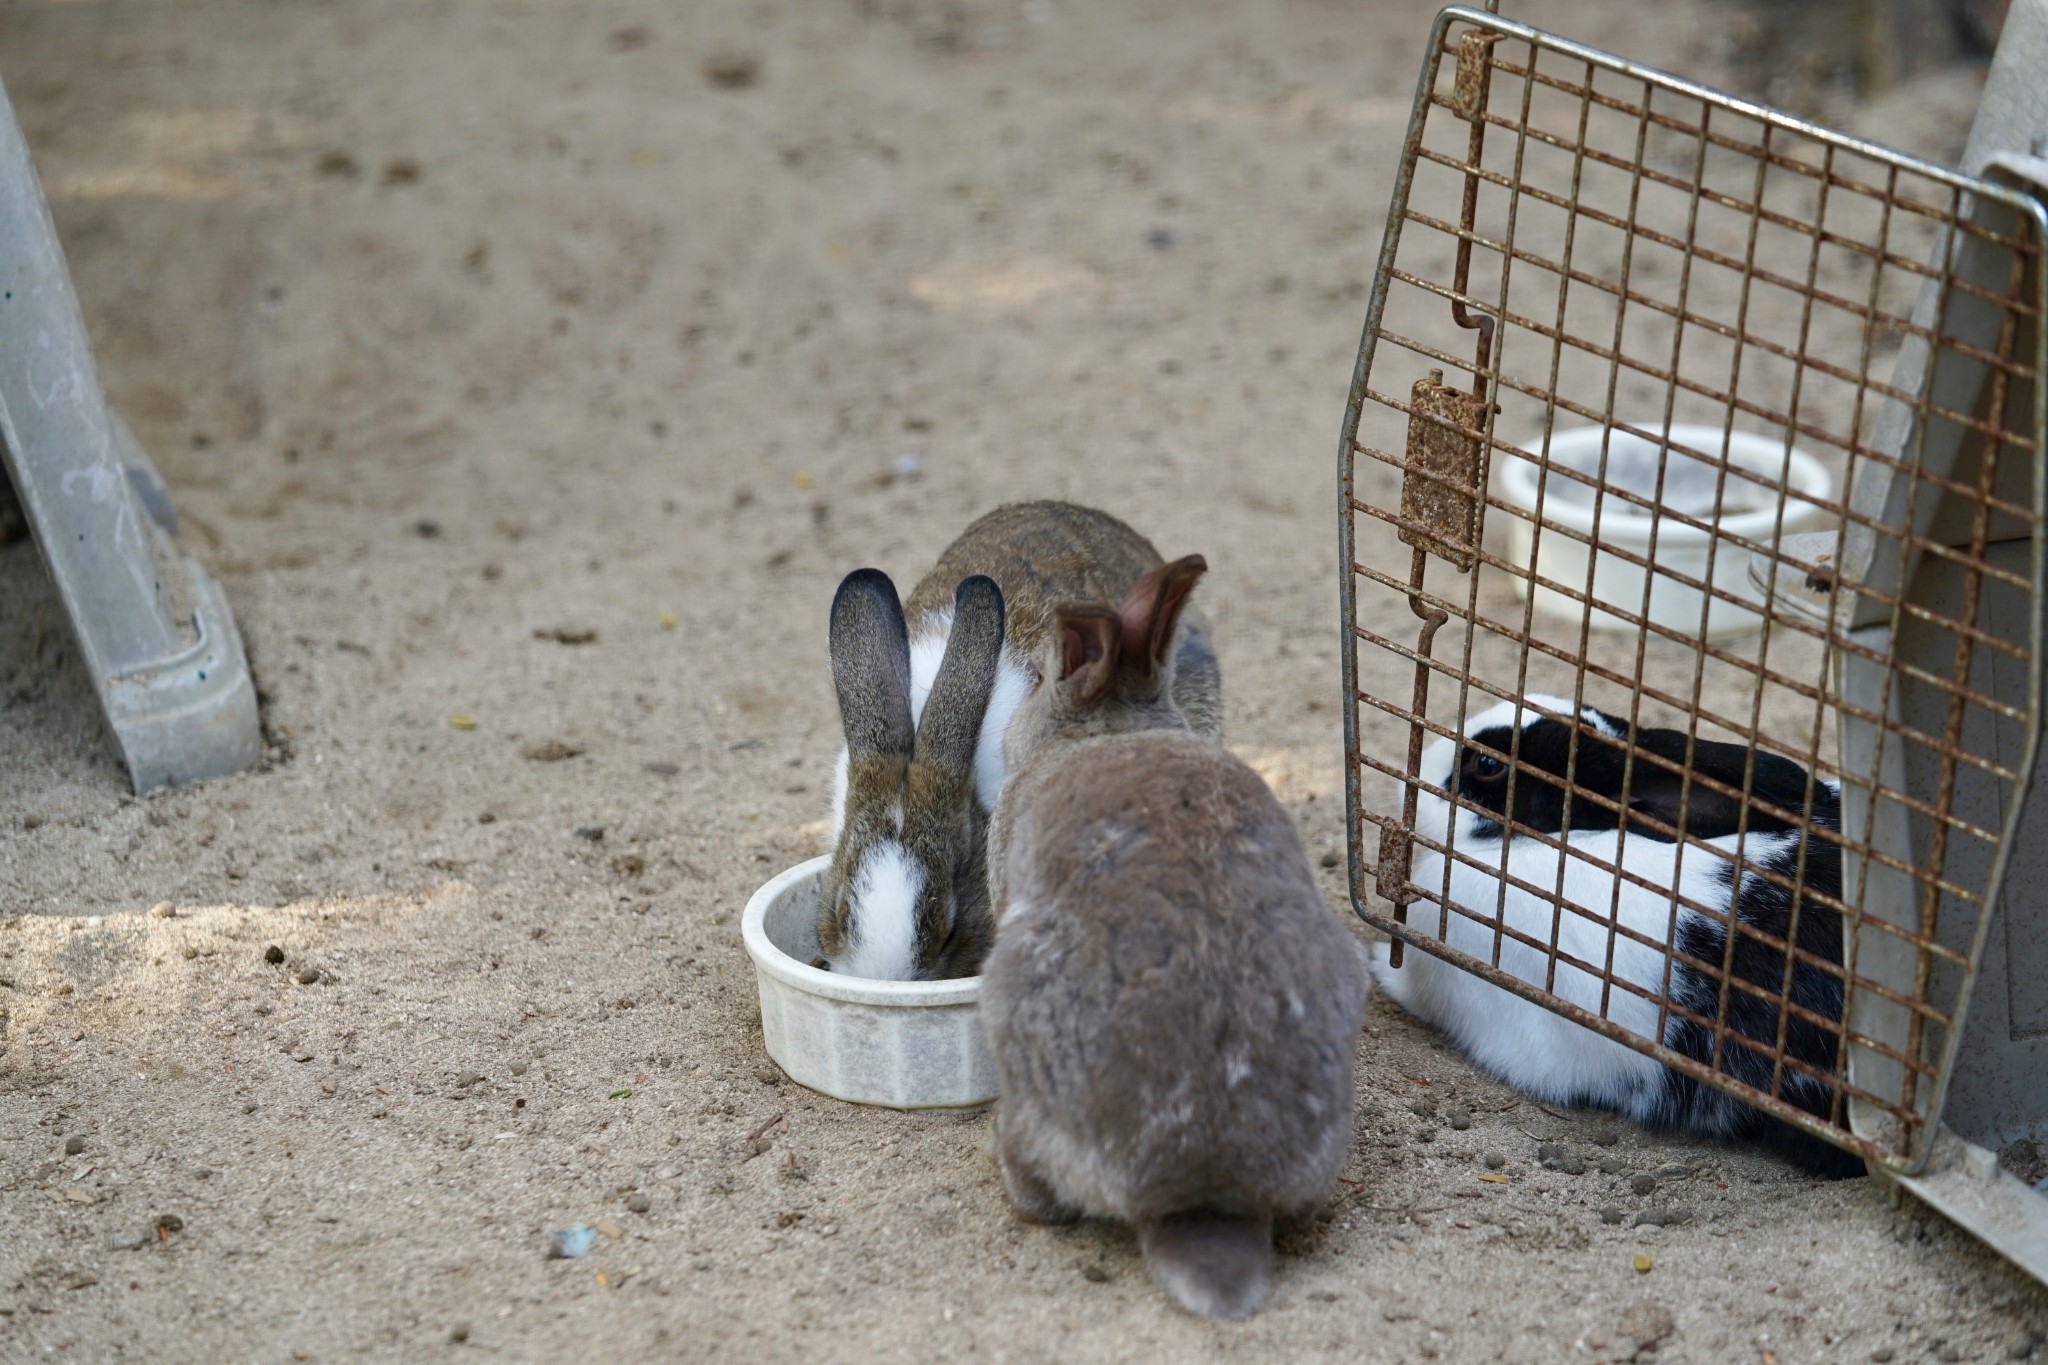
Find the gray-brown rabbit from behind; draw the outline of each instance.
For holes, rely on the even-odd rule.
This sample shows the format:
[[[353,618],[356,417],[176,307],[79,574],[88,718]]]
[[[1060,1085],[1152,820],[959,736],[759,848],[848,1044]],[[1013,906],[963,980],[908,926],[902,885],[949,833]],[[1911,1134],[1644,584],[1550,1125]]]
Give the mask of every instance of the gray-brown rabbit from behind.
[[[1058,602],[1071,598],[1119,597],[1162,560],[1147,539],[1108,513],[1064,503],[1036,502],[1003,506],[977,520],[948,548],[903,604],[886,574],[860,569],[842,581],[831,612],[831,658],[846,740],[834,778],[834,853],[821,887],[819,939],[824,961],[835,971],[871,978],[937,980],[976,972],[991,933],[985,858],[985,830],[1006,770],[1004,736],[1019,706],[1038,684],[1035,660]],[[1215,732],[1221,713],[1217,665],[1202,622],[1193,618],[1183,625],[1176,697],[1200,728]]]
[[[1047,682],[1023,705],[1010,732],[1016,766],[999,800],[989,845],[998,929],[985,968],[980,1015],[998,1073],[995,1148],[1006,1190],[1024,1216],[1049,1222],[1094,1215],[1133,1223],[1153,1277],[1191,1312],[1226,1321],[1253,1313],[1269,1290],[1275,1227],[1313,1214],[1339,1174],[1354,1126],[1353,1063],[1369,990],[1365,952],[1324,903],[1290,820],[1260,778],[1213,739],[1193,732],[1172,699],[1178,622],[1203,562],[1195,556],[1148,574],[1122,602],[1059,607],[1041,661]]]

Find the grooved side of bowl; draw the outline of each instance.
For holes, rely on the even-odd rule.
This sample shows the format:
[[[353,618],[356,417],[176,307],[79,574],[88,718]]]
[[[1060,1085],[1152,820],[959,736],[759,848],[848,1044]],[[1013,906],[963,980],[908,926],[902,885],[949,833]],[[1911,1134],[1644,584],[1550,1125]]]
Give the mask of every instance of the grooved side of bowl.
[[[816,926],[818,886],[829,859],[820,857],[786,870],[757,890],[742,915],[742,938],[756,969],[765,1044],[770,1055],[792,1079],[814,1090],[846,1101],[903,1109],[962,1109],[985,1105],[995,1098],[994,1070],[976,1019],[980,978],[930,982],[879,981],[847,977],[807,965],[817,956]]]
[[[1596,508],[1540,489],[1535,461],[1512,458],[1500,462],[1499,481],[1503,499],[1525,510],[1527,515],[1508,519],[1508,559],[1572,590],[1563,592],[1515,577],[1516,589],[1550,615],[1612,631],[1636,630],[1626,619],[1584,602],[1615,604],[1670,629],[1719,641],[1762,629],[1762,597],[1748,577],[1749,550],[1698,528],[1660,519],[1652,537],[1652,519],[1639,508],[1615,498]],[[1828,520],[1823,505],[1832,495],[1832,479],[1818,459],[1778,441],[1738,431],[1725,436],[1725,460],[1787,485],[1787,497],[1766,507],[1711,518],[1719,533],[1771,544],[1776,537],[1817,530]],[[1589,470],[1597,467],[1603,432],[1593,427],[1554,432],[1549,443],[1553,463]],[[1724,447],[1724,434],[1716,427],[1672,426],[1669,441],[1701,451]],[[1540,500],[1544,520],[1599,539],[1598,549],[1554,528],[1539,535],[1534,517]],[[1739,496],[1769,496],[1769,490],[1730,475],[1725,486]],[[1649,572],[1612,550],[1650,558],[1661,572]],[[1673,573],[1711,584],[1718,592],[1712,596],[1669,575]],[[1573,487],[1564,475],[1552,475],[1551,484],[1567,491]],[[1535,454],[1540,442],[1524,448]]]

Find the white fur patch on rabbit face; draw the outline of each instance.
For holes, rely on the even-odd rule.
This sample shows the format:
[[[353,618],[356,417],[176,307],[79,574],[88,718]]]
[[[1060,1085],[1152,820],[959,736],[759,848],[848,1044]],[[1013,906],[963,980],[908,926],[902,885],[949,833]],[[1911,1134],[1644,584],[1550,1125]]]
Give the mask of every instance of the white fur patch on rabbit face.
[[[828,962],[832,971],[871,979],[908,980],[917,978],[917,904],[936,874],[948,886],[956,869],[922,867],[904,844],[888,838],[867,852],[848,890],[849,952]],[[974,768],[975,799],[985,813],[992,810],[1004,777],[1003,738],[1018,709],[1036,686],[1036,672],[1015,658],[1005,646],[977,741]],[[952,624],[951,610],[925,617],[911,648],[910,710],[913,727],[920,721],[944,655]],[[836,847],[844,835],[847,813],[849,754],[843,743],[836,754],[831,780],[832,841]],[[895,831],[903,829],[904,815],[900,795],[890,813]]]
[[[1543,694],[1531,694],[1520,703],[1504,701],[1468,717],[1463,732],[1469,737],[1497,728],[1524,727],[1546,718],[1545,712],[1568,716],[1574,711],[1571,700]],[[1440,736],[1426,747],[1418,768],[1422,779],[1447,791],[1457,790],[1458,743]],[[1442,843],[1447,838],[1449,806],[1445,799],[1426,790],[1420,793],[1415,830]],[[1461,804],[1457,814],[1458,843],[1462,847],[1477,839],[1497,837],[1496,813]],[[1592,730],[1618,740],[1622,735],[1607,716],[1589,705],[1578,710],[1582,723]]]
[[[1575,710],[1571,699],[1544,694],[1529,694],[1521,702],[1501,701],[1481,712],[1468,716],[1464,729],[1466,736],[1477,735],[1491,728],[1521,728],[1544,719],[1570,717]],[[1590,705],[1579,706],[1577,713],[1583,724],[1596,732],[1614,738],[1621,738],[1622,734],[1609,717]]]
[[[926,874],[904,845],[892,839],[876,843],[863,858],[850,892],[855,911],[851,918],[850,951],[842,957],[830,961],[833,972],[870,979],[911,979],[916,959],[917,904],[926,886]]]

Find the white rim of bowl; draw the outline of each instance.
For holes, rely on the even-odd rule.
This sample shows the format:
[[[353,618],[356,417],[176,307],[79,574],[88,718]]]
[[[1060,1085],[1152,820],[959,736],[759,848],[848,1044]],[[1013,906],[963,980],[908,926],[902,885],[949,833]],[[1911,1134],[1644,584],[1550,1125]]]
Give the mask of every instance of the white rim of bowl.
[[[818,856],[785,870],[759,888],[744,906],[741,930],[744,945],[757,970],[806,993],[851,1003],[906,1008],[928,1008],[977,1003],[981,977],[977,976],[938,981],[890,981],[851,977],[815,968],[784,953],[770,940],[764,927],[767,906],[794,883],[823,873],[830,863],[829,856]]]
[[[1794,446],[1788,450],[1781,441],[1736,430],[1726,438],[1727,453],[1755,473],[1765,472],[1741,457],[1767,464],[1782,464],[1788,471],[1784,518],[1788,528],[1827,511],[1823,506],[1796,507],[1790,495],[1810,504],[1824,503],[1832,497],[1832,478],[1819,460]],[[1599,539],[1607,543],[1626,538],[1647,543],[1652,518],[1639,505],[1619,499],[1603,501]],[[1501,465],[1502,491],[1525,511],[1535,510],[1539,466],[1535,459],[1511,457]],[[1723,518],[1714,523],[1719,532],[1754,540],[1765,539],[1779,526],[1779,507]],[[1543,518],[1591,535],[1594,527],[1594,503],[1581,505],[1546,496]],[[1723,442],[1720,428],[1681,424],[1670,427],[1666,440],[1702,451]],[[1714,533],[1677,521],[1658,519],[1658,543],[1707,542]],[[1561,447],[1596,442],[1605,428],[1581,427],[1553,433],[1549,443],[1553,460]],[[1531,456],[1541,455],[1543,441],[1539,438],[1518,448]],[[1768,494],[1771,485],[1740,478],[1741,485]],[[1616,431],[1621,435],[1644,440],[1629,432]],[[1579,480],[1566,477],[1566,481],[1585,487]]]

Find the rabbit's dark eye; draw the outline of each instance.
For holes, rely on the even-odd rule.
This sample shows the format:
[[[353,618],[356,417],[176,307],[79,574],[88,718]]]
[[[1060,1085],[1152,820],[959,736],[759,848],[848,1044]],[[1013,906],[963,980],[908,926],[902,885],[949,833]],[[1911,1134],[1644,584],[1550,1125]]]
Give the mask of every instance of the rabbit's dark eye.
[[[1496,780],[1506,772],[1506,765],[1501,759],[1487,754],[1473,754],[1469,761],[1469,769],[1474,777],[1484,780]]]

